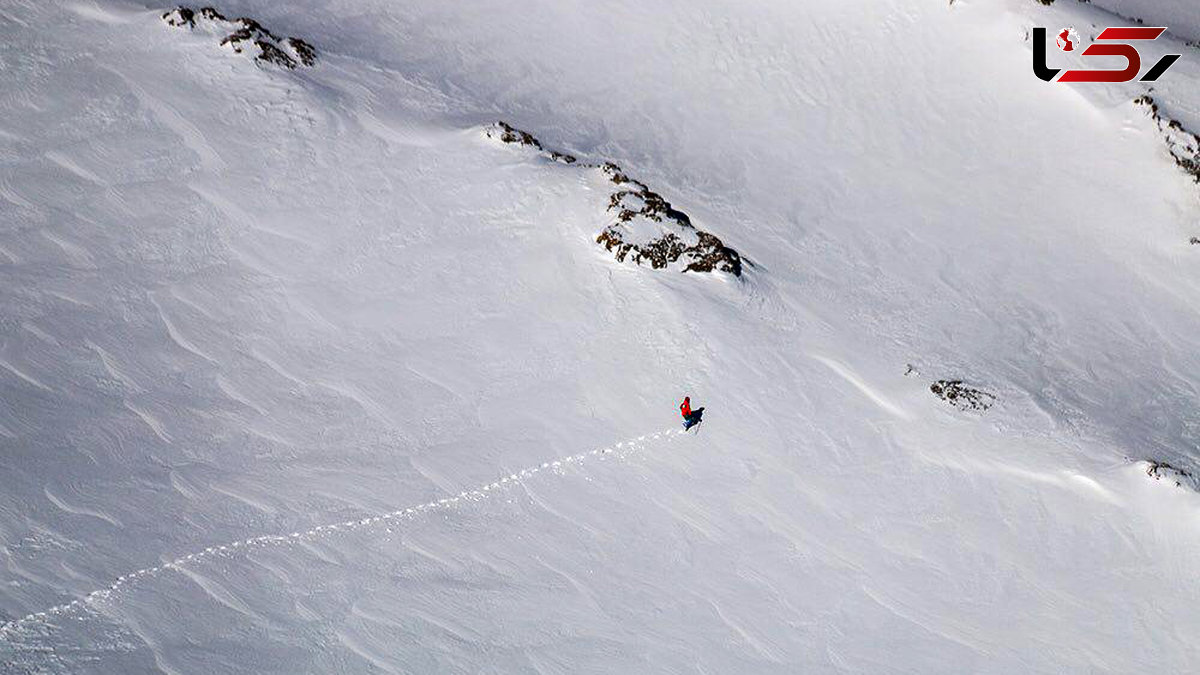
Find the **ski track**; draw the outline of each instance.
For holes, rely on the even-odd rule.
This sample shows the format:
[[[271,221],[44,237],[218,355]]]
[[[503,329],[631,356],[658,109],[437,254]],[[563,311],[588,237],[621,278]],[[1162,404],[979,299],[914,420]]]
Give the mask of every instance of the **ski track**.
[[[262,535],[220,545],[214,545],[155,566],[143,568],[120,576],[106,588],[91,591],[82,597],[0,625],[0,638],[16,630],[38,624],[47,623],[52,619],[112,597],[123,588],[135,581],[155,577],[168,570],[177,571],[191,578],[196,578],[183,568],[190,564],[224,555],[231,555],[239,550],[308,542],[324,538],[336,532],[349,531],[378,524],[413,518],[430,510],[450,508],[461,502],[481,501],[494,492],[517,484],[543,471],[554,471],[615,452],[623,457],[635,451],[646,441],[664,438],[670,439],[685,434],[681,429],[669,429],[646,434],[605,447],[528,467],[472,490],[465,490],[456,495],[376,515],[317,527],[284,535]]]
[[[809,354],[809,356],[823,364],[848,383],[854,387],[876,405],[893,416],[902,419],[909,420],[913,417],[909,412],[892,402],[884,395],[873,387],[847,365],[828,357],[817,354]]]

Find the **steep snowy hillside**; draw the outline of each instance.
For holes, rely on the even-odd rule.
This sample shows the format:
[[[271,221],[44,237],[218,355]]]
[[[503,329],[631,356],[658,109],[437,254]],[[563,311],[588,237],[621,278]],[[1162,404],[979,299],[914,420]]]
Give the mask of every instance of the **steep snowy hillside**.
[[[1186,54],[1155,86],[1045,84],[1030,72],[1031,27],[1120,25],[1116,4],[893,0],[835,3],[383,1],[228,2],[210,11],[121,0],[13,0],[0,7],[0,673],[426,673],[435,672],[1074,673],[1187,672],[1198,659],[1200,421],[1200,184],[1200,69],[1183,27],[1144,52]],[[676,406],[685,394],[707,409],[699,430],[683,435]]]
[[[1167,26],[1172,34],[1192,43],[1200,42],[1200,5],[1188,0],[1090,0],[1088,1],[1122,19],[1132,19],[1132,22],[1118,20],[1110,21],[1114,25],[1141,24],[1151,26]]]

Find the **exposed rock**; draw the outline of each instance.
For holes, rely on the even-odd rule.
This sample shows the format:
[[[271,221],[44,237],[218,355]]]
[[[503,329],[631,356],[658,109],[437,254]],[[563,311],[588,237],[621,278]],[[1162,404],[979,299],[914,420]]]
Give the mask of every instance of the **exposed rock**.
[[[632,253],[631,260],[638,264],[647,264],[656,269],[664,268],[681,256],[686,248],[681,240],[674,233],[667,233],[658,238],[639,246],[623,241],[618,233],[607,229],[599,234],[596,242],[605,246],[606,250],[615,252],[615,257],[621,263]]]
[[[614,252],[618,261],[624,261],[628,257],[638,264],[647,264],[656,269],[665,268],[679,261],[685,271],[707,272],[720,271],[740,276],[742,271],[740,255],[712,234],[696,229],[687,214],[674,208],[667,200],[639,181],[630,178],[615,164],[607,163],[599,167],[619,189],[610,195],[608,210],[615,213],[615,222],[610,223],[597,237],[597,242]]]
[[[683,271],[706,272],[721,271],[740,277],[742,272],[742,260],[736,250],[726,246],[719,238],[707,232],[696,230],[699,240],[696,245],[684,250],[683,256],[689,262]]]
[[[195,25],[195,14],[193,10],[185,7],[181,7],[168,11],[162,15],[163,20],[171,26],[193,28]]]
[[[601,171],[614,186],[607,209],[614,218],[597,236],[596,241],[614,254],[618,261],[630,261],[657,269],[675,266],[684,272],[724,272],[739,276],[742,272],[742,259],[736,250],[728,247],[717,236],[696,228],[687,214],[673,207],[667,200],[640,181],[631,178],[616,164],[608,162],[602,164],[580,164],[580,166]],[[531,134],[500,121],[485,129],[485,134],[502,142],[531,147],[550,160],[570,165],[578,162],[575,156],[545,148],[539,140]]]
[[[246,18],[238,18],[229,23],[241,26],[225,37],[220,44],[233,46],[236,51],[240,51],[242,43],[264,40],[276,41],[275,36],[264,28],[256,21]]]
[[[271,64],[292,70],[299,65],[310,66],[315,65],[317,54],[312,45],[298,38],[290,37],[282,40],[253,19],[242,17],[230,20],[213,7],[203,7],[197,11],[182,6],[162,14],[162,18],[168,25],[215,34],[224,34],[219,45],[229,47],[236,53],[250,52],[258,62]]]
[[[618,221],[628,222],[639,215],[658,222],[669,219],[691,228],[690,218],[684,213],[675,209],[660,195],[650,190],[645,184],[624,176],[616,165],[609,163],[601,167],[610,176],[612,181],[623,188],[612,194],[610,198],[609,210],[618,209]]]
[[[1148,93],[1134,99],[1135,104],[1145,107],[1156,124],[1173,159],[1179,168],[1191,176],[1196,183],[1200,183],[1200,136],[1185,127],[1181,122],[1166,115],[1152,96]],[[1192,236],[1189,240],[1190,245],[1200,245],[1200,237]]]
[[[1185,486],[1195,489],[1200,488],[1200,483],[1198,483],[1194,474],[1187,470],[1177,467],[1166,462],[1151,460],[1146,460],[1147,466],[1147,475],[1157,480],[1166,479],[1173,482],[1177,488]]]
[[[494,125],[485,128],[485,134],[490,138],[496,138],[502,142],[532,147],[547,154],[549,158],[554,161],[566,164],[573,164],[577,162],[577,158],[572,155],[554,150],[546,150],[538,139],[528,132],[515,128],[503,121],[499,121]]]
[[[484,132],[490,137],[498,137],[503,143],[513,143],[527,146],[531,146],[539,150],[543,149],[542,143],[531,134],[525,131],[515,128],[503,121],[498,121],[494,127],[490,127]]]
[[[938,380],[930,386],[931,393],[963,411],[983,411],[989,409],[996,402],[996,396],[988,392],[967,386],[960,380]]]
[[[313,66],[316,61],[316,50],[312,45],[301,39],[293,37],[288,37],[284,42],[286,46],[290,48],[292,52],[301,63],[306,66]]]
[[[296,68],[296,61],[289,56],[278,47],[268,42],[261,40],[255,40],[254,44],[259,48],[260,52],[256,58],[262,61],[270,63],[291,69]],[[235,51],[240,52],[240,49],[235,48]]]
[[[1165,115],[1156,101],[1148,93],[1134,99],[1134,103],[1146,107],[1159,129],[1171,155],[1177,165],[1192,177],[1195,182],[1200,183],[1200,136],[1185,128],[1180,122]]]

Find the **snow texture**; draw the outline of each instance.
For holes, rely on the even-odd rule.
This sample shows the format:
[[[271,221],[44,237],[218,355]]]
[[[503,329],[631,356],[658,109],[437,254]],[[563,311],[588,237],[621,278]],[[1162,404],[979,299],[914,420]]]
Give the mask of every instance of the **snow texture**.
[[[1195,483],[1200,435],[1200,261],[1200,186],[1178,163],[1200,123],[1194,2],[976,0],[805,3],[653,2],[330,0],[234,0],[217,8],[223,17],[252,17],[260,33],[219,45],[247,25],[130,0],[8,0],[0,11],[0,673],[1185,673],[1200,660],[1200,494]],[[1186,54],[1155,84],[1072,85],[1042,83],[1031,71],[1031,27],[1075,27],[1086,45],[1101,27],[1125,24],[1115,11],[1170,25],[1169,35],[1142,49],[1146,64],[1169,52]],[[684,254],[663,268],[618,261],[596,238],[618,223],[622,241],[649,245],[671,231],[688,247],[704,232],[738,250],[742,273],[683,274]],[[931,391],[941,378],[996,397],[988,410],[960,410]],[[707,411],[699,432],[681,433],[678,406],[684,394]],[[528,147],[486,137],[498,118],[537,137]],[[262,63],[257,39],[277,47],[297,66]],[[317,57],[309,67],[282,35],[298,35]],[[1050,46],[1052,68],[1083,62]]]

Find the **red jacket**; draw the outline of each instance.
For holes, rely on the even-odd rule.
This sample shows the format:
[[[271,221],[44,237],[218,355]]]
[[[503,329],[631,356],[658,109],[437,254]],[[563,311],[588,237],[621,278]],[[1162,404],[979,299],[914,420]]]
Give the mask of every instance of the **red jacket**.
[[[690,397],[686,397],[680,407],[682,415],[685,419],[689,417],[692,412],[690,404]]]

